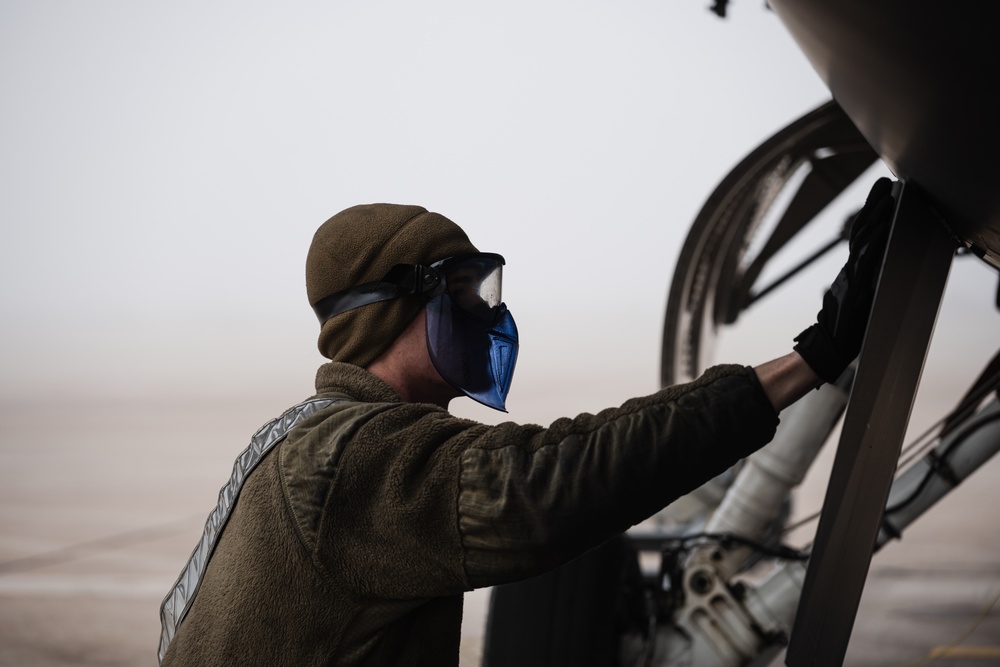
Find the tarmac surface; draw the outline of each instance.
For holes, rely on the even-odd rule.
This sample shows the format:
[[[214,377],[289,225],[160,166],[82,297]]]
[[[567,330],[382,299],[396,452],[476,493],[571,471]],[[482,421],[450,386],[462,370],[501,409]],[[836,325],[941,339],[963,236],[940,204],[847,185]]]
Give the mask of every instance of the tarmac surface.
[[[154,403],[89,403],[83,398],[77,404],[0,406],[0,667],[155,666],[159,627],[158,606],[190,553],[234,459],[258,426],[273,416],[273,405]],[[1000,665],[1000,489],[1000,458],[992,460],[908,531],[901,542],[892,544],[875,556],[845,664],[868,667],[924,664],[953,644],[951,655],[934,660],[935,665]],[[463,631],[462,666],[478,665],[489,590],[469,594]],[[813,490],[800,497],[801,514],[819,508],[822,492]]]

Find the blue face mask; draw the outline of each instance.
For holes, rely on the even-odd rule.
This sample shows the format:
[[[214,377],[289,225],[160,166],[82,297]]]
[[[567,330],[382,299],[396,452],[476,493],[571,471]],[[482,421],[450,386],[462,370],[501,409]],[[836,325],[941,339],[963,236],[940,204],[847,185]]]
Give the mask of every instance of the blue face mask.
[[[426,327],[429,355],[436,369],[445,380],[469,397],[492,408],[506,412],[505,404],[518,354],[518,334],[513,318],[501,300],[502,267],[505,261],[500,255],[484,253],[447,258],[429,265],[397,265],[380,281],[365,284],[328,296],[313,305],[321,324],[331,317],[354,308],[407,295],[420,294],[426,299]]]
[[[471,256],[451,258],[431,265],[442,277],[444,288],[427,302],[427,338],[430,357],[441,376],[467,396],[489,407],[506,412],[505,404],[518,354],[518,335],[516,325],[505,304],[501,300],[501,289],[503,258],[498,255],[483,254]]]

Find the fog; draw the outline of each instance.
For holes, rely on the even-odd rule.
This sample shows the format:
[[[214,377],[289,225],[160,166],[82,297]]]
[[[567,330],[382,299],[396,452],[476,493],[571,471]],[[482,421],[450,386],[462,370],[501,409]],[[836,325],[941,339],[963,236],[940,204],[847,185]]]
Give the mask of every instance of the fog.
[[[462,400],[453,411],[476,419],[545,422],[559,416],[603,407],[658,388],[661,331],[668,287],[687,228],[711,191],[734,164],[772,133],[830,97],[765,3],[736,2],[722,21],[699,1],[468,2],[91,2],[7,0],[0,5],[0,225],[0,404],[5,423],[0,435],[1,559],[12,560],[168,520],[188,521],[171,546],[125,559],[139,573],[122,586],[139,595],[153,634],[153,608],[186,557],[201,522],[233,459],[260,423],[313,393],[318,326],[304,295],[304,260],[312,233],[329,216],[356,203],[387,202],[423,205],[460,223],[478,247],[505,255],[504,298],[518,322],[522,346],[506,417]],[[959,397],[1000,339],[996,308],[997,273],[973,258],[955,263],[913,422],[927,426]],[[823,291],[845,257],[834,252],[723,336],[716,359],[751,364],[788,351],[792,337],[813,321]],[[817,232],[790,249],[790,257],[814,247],[863,201],[868,185],[886,169],[877,166],[831,206]],[[52,590],[50,583],[7,577],[5,595]],[[19,598],[18,606],[48,619],[52,608]],[[30,522],[21,516],[25,506],[47,508]]]

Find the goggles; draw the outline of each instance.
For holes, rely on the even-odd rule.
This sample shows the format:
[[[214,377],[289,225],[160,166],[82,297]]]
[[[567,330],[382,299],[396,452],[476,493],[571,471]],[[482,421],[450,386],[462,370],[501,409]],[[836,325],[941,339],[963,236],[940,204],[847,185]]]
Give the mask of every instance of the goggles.
[[[447,258],[428,265],[414,264],[397,264],[380,280],[366,283],[331,294],[312,305],[321,325],[333,317],[362,306],[411,295],[419,295],[428,301],[442,294],[448,294],[455,305],[467,315],[492,325],[498,315],[501,303],[501,293],[503,257],[499,254],[482,253]]]

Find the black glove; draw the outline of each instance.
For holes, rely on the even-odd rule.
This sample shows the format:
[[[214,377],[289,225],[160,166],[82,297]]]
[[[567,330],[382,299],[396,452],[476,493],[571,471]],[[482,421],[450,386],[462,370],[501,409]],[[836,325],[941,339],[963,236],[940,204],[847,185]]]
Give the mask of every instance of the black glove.
[[[822,308],[817,317],[817,322],[797,336],[794,348],[804,359],[813,371],[829,384],[835,382],[848,365],[858,356],[868,324],[876,285],[884,256],[895,205],[891,192],[893,183],[887,178],[881,178],[873,186],[864,205],[853,223],[850,234],[850,255],[846,263],[823,298]]]

